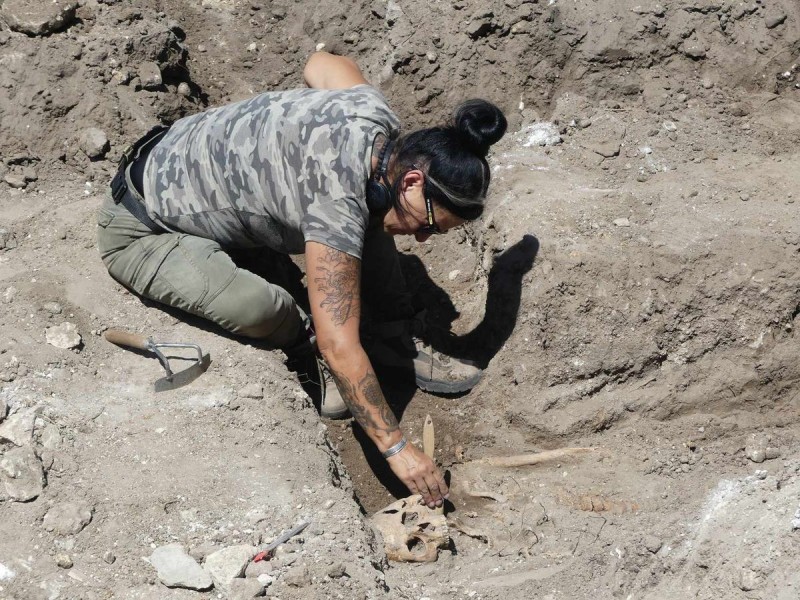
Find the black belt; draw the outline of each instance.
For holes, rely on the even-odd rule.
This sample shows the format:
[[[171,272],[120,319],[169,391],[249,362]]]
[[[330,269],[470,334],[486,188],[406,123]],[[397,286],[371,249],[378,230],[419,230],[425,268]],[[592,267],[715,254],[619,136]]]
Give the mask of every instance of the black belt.
[[[126,149],[120,159],[118,170],[112,180],[110,185],[114,202],[122,205],[143,224],[157,234],[166,231],[149,217],[142,196],[143,183],[141,179],[145,161],[150,151],[170,127],[160,125],[153,128],[137,141]],[[134,180],[134,174],[139,178],[138,182]],[[137,190],[137,182],[140,189]]]

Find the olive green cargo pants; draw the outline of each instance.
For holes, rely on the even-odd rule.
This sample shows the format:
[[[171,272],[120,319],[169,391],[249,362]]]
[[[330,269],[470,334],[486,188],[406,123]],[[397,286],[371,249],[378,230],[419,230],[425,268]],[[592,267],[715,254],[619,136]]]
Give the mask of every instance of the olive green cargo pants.
[[[114,279],[141,296],[207,319],[235,334],[260,339],[274,348],[289,348],[298,343],[309,319],[286,289],[247,269],[241,267],[236,263],[255,264],[276,259],[276,253],[269,249],[225,250],[215,241],[181,233],[153,233],[120,204],[115,204],[109,194],[98,212],[98,244],[103,262]],[[365,240],[362,264],[362,286],[366,300],[394,318],[406,317],[413,313],[393,238],[379,229],[370,229]],[[246,260],[235,262],[231,254]]]

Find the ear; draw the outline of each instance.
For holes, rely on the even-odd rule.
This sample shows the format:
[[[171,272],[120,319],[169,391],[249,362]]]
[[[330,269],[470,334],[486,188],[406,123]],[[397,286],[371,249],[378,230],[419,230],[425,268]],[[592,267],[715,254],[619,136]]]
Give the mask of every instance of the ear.
[[[424,183],[424,174],[419,170],[415,169],[406,172],[402,177],[399,188],[400,193],[403,195],[417,187],[421,190]]]

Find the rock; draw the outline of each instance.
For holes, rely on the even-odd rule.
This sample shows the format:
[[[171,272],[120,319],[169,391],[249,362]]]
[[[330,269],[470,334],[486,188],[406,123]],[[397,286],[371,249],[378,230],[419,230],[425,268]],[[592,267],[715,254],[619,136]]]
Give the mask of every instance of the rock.
[[[191,87],[185,82],[181,82],[177,88],[177,93],[182,96],[187,97],[191,97]]]
[[[52,423],[48,423],[43,429],[39,437],[39,442],[45,449],[52,450],[56,450],[60,448],[62,440],[58,427]]]
[[[94,127],[90,127],[83,131],[79,140],[79,146],[86,156],[93,160],[102,158],[107,153],[110,148],[109,141],[104,131]]]
[[[551,123],[545,122],[540,122],[529,126],[525,131],[526,139],[522,145],[526,147],[537,146],[552,146],[562,143],[558,128]]]
[[[142,62],[138,68],[138,75],[143,89],[150,90],[155,90],[161,87],[163,83],[161,72],[159,66],[153,62]]]
[[[102,557],[104,561],[108,564],[112,564],[116,561],[116,557],[112,551],[111,550],[107,550],[103,555]]]
[[[10,286],[4,291],[3,296],[3,300],[5,303],[9,303],[13,302],[16,297],[18,293],[17,287]]]
[[[242,576],[248,564],[258,551],[255,547],[247,545],[238,545],[225,548],[213,553],[207,557],[204,566],[205,570],[210,574],[216,587],[220,589],[223,593],[227,593],[230,585],[233,580]]]
[[[264,585],[256,579],[252,578],[248,579],[236,578],[231,583],[228,595],[228,600],[249,600],[253,598],[263,596],[265,592]]]
[[[752,591],[761,586],[763,579],[759,573],[746,568],[741,570],[738,586],[742,591]]]
[[[607,141],[588,145],[588,149],[605,158],[610,158],[619,155],[621,146],[619,142],[615,141]]]
[[[329,578],[337,579],[346,576],[346,566],[340,562],[336,563],[329,568],[326,573]]]
[[[249,562],[244,573],[245,577],[250,578],[257,578],[262,575],[266,574],[268,575],[272,573],[273,569],[273,565],[268,561],[264,560],[257,562]]]
[[[683,51],[686,56],[696,60],[701,59],[706,57],[707,51],[704,46],[695,43],[684,46]]]
[[[287,586],[296,587],[305,587],[311,584],[311,577],[307,567],[304,565],[300,565],[289,570],[283,578]]]
[[[201,591],[210,589],[213,584],[211,576],[193,559],[186,553],[182,545],[178,543],[174,543],[156,548],[150,556],[149,561],[156,570],[161,583],[168,587],[177,587]]]
[[[613,221],[614,225],[618,227],[629,227],[631,226],[630,222],[628,218],[618,218]]]
[[[239,389],[238,396],[244,398],[263,399],[264,395],[263,386],[262,384],[257,382],[253,382]]]
[[[475,40],[489,34],[492,30],[492,23],[490,19],[487,18],[473,19],[467,26],[466,33],[471,39]]]
[[[646,549],[650,552],[654,554],[658,552],[661,548],[663,544],[659,539],[654,536],[648,536],[644,538],[643,543]]]
[[[57,302],[47,302],[42,305],[42,309],[49,313],[53,315],[61,314],[64,308]]]
[[[6,402],[3,398],[0,398],[0,423],[2,423],[5,418],[7,414],[8,408]]]
[[[81,336],[77,333],[77,329],[75,325],[69,322],[65,322],[60,325],[47,328],[46,333],[46,340],[49,344],[61,349],[70,349],[80,346],[82,342]]]
[[[777,12],[768,13],[765,18],[765,24],[768,29],[772,29],[780,25],[786,20],[787,16],[785,13],[779,11]]]
[[[36,416],[40,411],[39,407],[21,409],[6,419],[0,426],[0,441],[10,442],[16,446],[29,446],[32,442]]]
[[[3,482],[6,493],[15,501],[22,502],[32,500],[38,497],[43,490],[45,484],[43,467],[39,459],[31,447],[12,448],[6,452],[0,460],[0,478]]]
[[[55,505],[48,511],[43,520],[43,527],[48,531],[53,532],[59,535],[73,535],[79,533],[91,522],[93,513],[93,507],[87,503],[83,502],[69,502]]]
[[[265,587],[269,587],[275,581],[274,577],[268,574],[260,574],[257,578],[260,583]],[[800,528],[800,526],[797,527]]]
[[[22,172],[23,178],[28,182],[33,182],[38,180],[38,175],[35,169],[31,166],[25,166]]]
[[[78,2],[71,0],[5,0],[1,5],[0,15],[6,22],[10,29],[29,35],[38,36],[51,34],[67,27],[74,21]]]
[[[11,172],[5,175],[4,180],[9,186],[15,189],[22,189],[27,186],[27,182],[22,174],[14,172]]]
[[[69,569],[73,566],[73,562],[69,555],[65,553],[60,553],[55,556],[57,566],[64,569]]]
[[[15,249],[18,245],[15,234],[5,229],[0,228],[0,250],[5,249]]]
[[[768,459],[778,458],[781,454],[778,448],[768,446],[768,439],[762,435],[754,434],[749,437],[748,442],[745,448],[745,454],[747,458],[756,463],[761,463]]]

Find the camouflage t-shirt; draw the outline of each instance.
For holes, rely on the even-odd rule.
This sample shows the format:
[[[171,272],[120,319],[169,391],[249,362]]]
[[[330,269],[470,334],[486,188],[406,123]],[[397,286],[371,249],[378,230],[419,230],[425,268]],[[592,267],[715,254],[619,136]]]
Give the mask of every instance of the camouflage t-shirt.
[[[400,123],[379,91],[368,85],[340,90],[302,89],[264,93],[251,99],[216,108],[177,121],[153,149],[145,165],[144,196],[149,216],[169,229],[216,240],[224,247],[268,247],[287,254],[303,253],[306,240],[318,242],[360,258],[369,215],[365,193],[371,167],[371,149],[376,134],[395,135]]]

